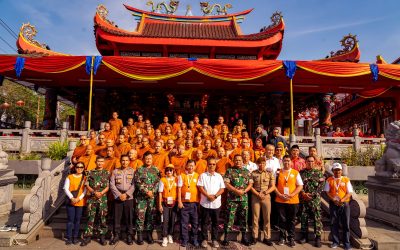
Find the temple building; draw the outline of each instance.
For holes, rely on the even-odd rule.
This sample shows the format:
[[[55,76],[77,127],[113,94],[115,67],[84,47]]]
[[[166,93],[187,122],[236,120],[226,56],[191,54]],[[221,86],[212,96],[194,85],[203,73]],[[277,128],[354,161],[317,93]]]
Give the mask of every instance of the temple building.
[[[285,28],[284,20],[280,12],[272,13],[271,23],[261,28],[257,34],[243,34],[240,26],[253,9],[228,14],[229,4],[223,6],[216,4],[210,6],[205,2],[199,4],[205,16],[193,16],[189,5],[185,16],[174,15],[180,2],[171,0],[169,5],[164,3],[155,5],[149,2],[152,7],[151,12],[124,5],[137,22],[136,30],[130,31],[119,28],[117,23],[108,19],[108,9],[103,5],[98,5],[94,20],[94,32],[97,49],[104,58],[100,70],[93,80],[93,88],[92,127],[98,129],[100,122],[108,120],[112,111],[118,111],[123,120],[140,113],[157,123],[161,121],[163,115],[169,115],[171,120],[177,114],[181,114],[187,122],[196,114],[214,121],[222,114],[229,123],[233,123],[240,118],[251,128],[260,123],[269,127],[278,126],[289,129],[290,124],[289,85],[284,77],[277,77],[274,73],[283,69],[281,62],[277,60],[281,51]],[[342,49],[323,58],[311,62],[316,70],[303,66],[298,74],[301,82],[295,86],[295,112],[299,114],[308,108],[316,108],[319,112],[319,125],[327,126],[332,120],[340,124],[347,121],[346,115],[332,113],[331,102],[332,93],[370,91],[374,86],[357,86],[358,82],[349,83],[354,89],[348,88],[343,80],[338,86],[323,84],[331,74],[322,75],[320,83],[318,78],[311,80],[309,74],[317,72],[320,64],[327,63],[343,63],[350,68],[359,63],[360,53],[358,42],[354,35],[349,34],[341,40]],[[60,77],[48,79],[34,74],[20,83],[29,83],[46,88],[46,118],[50,128],[54,125],[55,111],[55,100],[60,96],[76,104],[75,129],[85,129],[88,121],[89,101],[89,80],[86,76],[81,64],[67,68],[75,74],[70,78]],[[35,40],[37,30],[31,24],[23,24],[17,43],[19,53],[31,57],[67,58],[69,55],[50,50],[48,46]],[[382,101],[373,98],[367,103],[382,103],[392,111],[376,118],[374,129],[381,132],[384,121],[400,119],[399,108],[399,86],[385,80],[383,90],[376,92],[381,95]],[[219,64],[228,69],[231,75],[222,75],[216,72]],[[130,59],[140,62],[143,70],[147,68],[149,72],[135,71],[134,64]],[[182,65],[182,70],[170,73],[170,64],[179,69],[183,59],[191,65]],[[267,73],[261,73],[261,67],[270,67]],[[365,82],[367,77],[360,73],[357,77]],[[159,62],[156,78],[153,66]],[[251,72],[241,71],[244,66],[251,68]],[[248,73],[250,77],[240,76],[244,73]],[[360,100],[366,100],[358,94]],[[123,65],[127,70],[120,70]]]

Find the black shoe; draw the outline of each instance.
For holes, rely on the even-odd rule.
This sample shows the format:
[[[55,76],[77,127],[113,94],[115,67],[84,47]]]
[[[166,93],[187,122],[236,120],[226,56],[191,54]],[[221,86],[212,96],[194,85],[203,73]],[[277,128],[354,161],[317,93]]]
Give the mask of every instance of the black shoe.
[[[143,237],[143,233],[139,231],[137,233],[137,244],[139,245],[143,245],[144,244]]]
[[[119,234],[115,234],[111,241],[110,241],[109,245],[113,245],[117,244],[120,239]]]
[[[65,241],[65,245],[69,245],[73,244],[72,240],[70,239],[68,239]]]
[[[87,237],[83,239],[80,245],[81,246],[87,246],[91,241],[91,237]]]
[[[318,248],[321,248],[322,247],[321,240],[320,236],[317,236],[315,239],[315,241],[314,246]]]
[[[256,245],[257,243],[257,239],[253,237],[251,237],[250,242],[251,245]]]
[[[247,236],[245,232],[242,233],[242,238],[241,243],[246,246],[250,246],[251,245],[249,240],[248,240]]]
[[[285,240],[282,238],[280,238],[277,244],[281,246],[283,246],[285,244]]]
[[[229,241],[225,239],[226,240],[224,240],[220,243],[224,246],[228,246],[229,245]]]
[[[273,246],[273,244],[271,240],[269,239],[265,239],[264,238],[263,243],[269,246]]]
[[[304,243],[308,242],[308,233],[304,233],[303,231],[301,239],[299,241],[300,244],[306,244]]]
[[[147,240],[148,244],[154,244],[154,240],[152,235],[152,231],[149,231],[147,235]]]
[[[133,235],[129,234],[127,236],[127,244],[129,245],[133,245],[133,241],[132,236]]]
[[[180,244],[181,247],[187,247],[187,242],[182,241]]]
[[[73,241],[74,246],[75,245],[79,244],[80,240],[79,242],[79,238],[74,238]]]
[[[107,242],[105,238],[105,235],[101,235],[100,238],[99,243],[104,246],[107,245]]]
[[[294,239],[290,239],[288,243],[289,246],[291,247],[295,247],[296,244],[295,243]]]

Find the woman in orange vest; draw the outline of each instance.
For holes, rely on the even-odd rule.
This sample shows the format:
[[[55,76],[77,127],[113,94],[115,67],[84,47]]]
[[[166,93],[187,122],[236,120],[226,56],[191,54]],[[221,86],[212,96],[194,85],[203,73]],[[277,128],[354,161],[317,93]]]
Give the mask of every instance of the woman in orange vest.
[[[162,238],[163,236],[162,246],[166,247],[168,243],[173,244],[173,237],[172,237],[174,230],[174,226],[177,213],[177,179],[174,175],[174,165],[168,164],[165,169],[165,177],[162,177],[159,184],[159,200],[158,204],[159,210],[162,215]]]
[[[333,163],[332,169],[334,176],[329,177],[326,182],[324,190],[327,194],[329,198],[329,202],[331,222],[331,229],[333,241],[330,248],[337,248],[339,245],[339,222],[341,221],[342,225],[343,235],[343,241],[344,249],[351,249],[350,240],[350,233],[349,229],[350,225],[350,207],[349,203],[353,192],[353,188],[348,177],[342,176],[342,167],[340,163]]]
[[[85,181],[87,180],[83,174],[85,167],[84,162],[77,162],[74,168],[75,172],[67,176],[64,185],[64,190],[66,195],[68,199],[66,206],[67,214],[67,224],[66,241],[66,245],[75,244],[79,244],[79,234],[80,222],[82,214],[83,208],[86,202],[84,198],[86,194]]]

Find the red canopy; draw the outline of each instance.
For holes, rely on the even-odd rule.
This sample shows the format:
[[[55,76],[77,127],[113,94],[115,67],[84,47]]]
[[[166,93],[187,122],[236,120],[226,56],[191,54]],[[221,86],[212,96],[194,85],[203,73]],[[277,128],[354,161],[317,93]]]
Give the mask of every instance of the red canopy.
[[[102,88],[120,88],[139,89],[151,91],[168,89],[169,90],[195,90],[224,90],[241,91],[245,90],[262,92],[289,91],[289,80],[286,76],[282,61],[278,60],[259,61],[255,60],[188,59],[176,58],[113,57],[105,55],[94,79],[94,86]],[[359,93],[366,97],[378,94],[394,87],[400,87],[400,65],[384,64],[378,64],[379,74],[378,80],[374,82],[369,64],[359,63],[312,61],[296,61],[297,70],[293,80],[294,92],[315,93],[324,93],[328,92],[339,93]],[[27,57],[24,66],[21,76],[17,78],[14,67],[18,56],[11,56],[1,55],[0,60],[0,74],[13,79],[27,81],[45,87],[89,87],[89,76],[86,72],[86,56],[63,56]]]

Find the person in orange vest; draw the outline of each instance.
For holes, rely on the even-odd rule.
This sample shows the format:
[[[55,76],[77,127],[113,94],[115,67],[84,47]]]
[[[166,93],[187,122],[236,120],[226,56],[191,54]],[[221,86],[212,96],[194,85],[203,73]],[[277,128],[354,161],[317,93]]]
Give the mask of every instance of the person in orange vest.
[[[350,207],[349,203],[351,198],[354,191],[349,178],[342,175],[342,167],[340,163],[333,163],[332,169],[334,176],[329,177],[326,182],[324,190],[327,194],[329,198],[329,202],[331,222],[331,230],[333,241],[330,248],[337,248],[339,245],[339,222],[343,223],[342,224],[344,249],[351,249],[350,238]]]
[[[178,207],[181,213],[181,236],[182,240],[181,245],[182,247],[186,247],[189,240],[188,225],[190,221],[193,235],[193,244],[195,247],[199,247],[198,236],[198,218],[199,192],[197,186],[197,182],[199,177],[198,173],[194,172],[195,166],[195,160],[188,160],[185,167],[186,171],[181,174],[178,178]]]
[[[174,165],[170,164],[165,167],[165,177],[162,177],[160,181],[158,190],[159,194],[158,204],[159,210],[162,215],[162,234],[163,240],[161,246],[165,247],[169,244],[173,244],[173,237],[175,221],[177,213],[177,177],[174,176]]]
[[[79,234],[80,222],[83,210],[83,208],[86,204],[86,198],[85,200],[86,192],[85,183],[86,179],[83,173],[85,166],[83,162],[78,162],[74,167],[74,173],[70,174],[66,179],[64,185],[64,190],[66,195],[70,201],[66,206],[67,214],[67,224],[66,241],[66,245],[77,244],[79,243]]]
[[[296,215],[298,210],[299,204],[299,193],[303,187],[303,183],[300,175],[298,171],[292,168],[292,162],[290,156],[283,156],[283,168],[277,176],[277,183],[275,191],[276,195],[276,207],[278,211],[279,217],[279,228],[280,232],[278,245],[285,245],[285,236],[287,233],[287,242],[290,247],[295,247],[294,235],[295,237],[295,231]]]

